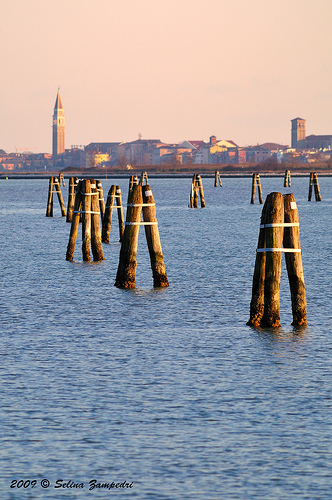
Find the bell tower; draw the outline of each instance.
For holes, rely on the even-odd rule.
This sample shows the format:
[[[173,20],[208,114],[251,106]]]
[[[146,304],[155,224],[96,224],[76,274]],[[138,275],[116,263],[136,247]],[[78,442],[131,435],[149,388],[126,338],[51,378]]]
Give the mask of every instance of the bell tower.
[[[301,118],[296,118],[292,120],[291,121],[292,126],[291,131],[291,147],[294,149],[301,149],[303,146],[303,142],[301,145],[301,141],[304,141],[306,137],[305,124],[305,120]]]
[[[54,108],[53,119],[53,133],[52,150],[52,154],[53,158],[54,158],[61,154],[65,152],[65,119],[64,112],[59,89],[58,90],[56,100]]]

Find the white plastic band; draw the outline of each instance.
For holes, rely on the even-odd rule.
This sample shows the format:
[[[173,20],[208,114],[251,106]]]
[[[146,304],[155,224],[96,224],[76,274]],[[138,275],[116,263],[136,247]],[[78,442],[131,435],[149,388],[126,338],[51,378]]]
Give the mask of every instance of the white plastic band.
[[[261,248],[256,250],[256,252],[262,253],[263,252],[272,252],[297,253],[301,253],[302,251],[302,249],[283,248]]]
[[[136,207],[151,206],[155,206],[155,203],[143,203],[141,204],[127,204],[127,207]]]
[[[98,192],[92,193],[87,193],[81,192],[82,195],[87,196],[99,195],[99,193]]]
[[[272,223],[268,224],[262,224],[261,223],[260,228],[264,228],[283,227],[299,227],[299,223]]]
[[[291,202],[290,204],[290,208],[293,210],[297,209],[297,207],[296,202]]]
[[[90,186],[93,190],[94,189],[96,188],[96,184],[90,184]]]
[[[156,222],[125,222],[125,225],[156,225],[158,224],[157,220]]]
[[[75,211],[72,213],[80,213],[85,214],[83,213],[98,214],[99,216],[100,212],[88,211]]]
[[[121,189],[117,189],[116,192],[116,193],[121,194]]]
[[[145,190],[145,196],[152,196],[152,191],[151,190],[147,190],[146,192]]]

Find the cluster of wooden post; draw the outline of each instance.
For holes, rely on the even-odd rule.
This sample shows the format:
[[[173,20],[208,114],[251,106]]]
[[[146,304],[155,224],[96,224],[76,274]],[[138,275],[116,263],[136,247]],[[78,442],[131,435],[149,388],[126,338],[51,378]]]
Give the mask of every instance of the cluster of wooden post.
[[[263,200],[262,193],[261,183],[259,174],[254,173],[252,177],[252,187],[251,204],[254,204],[255,202],[255,195],[256,187],[257,185],[259,196],[259,203],[262,204],[263,204]]]
[[[220,175],[219,171],[215,171],[215,176],[214,187],[218,187],[218,183],[222,188],[222,184]]]
[[[284,183],[284,187],[291,187],[291,175],[290,170],[286,170],[285,172]]]
[[[317,174],[316,172],[312,172],[310,173],[309,182],[309,188],[308,201],[311,201],[313,186],[314,188],[315,196],[315,200],[317,201],[321,201],[321,196],[320,191]]]
[[[192,179],[191,190],[189,197],[189,208],[198,208],[198,196],[200,196],[201,208],[205,208],[205,202],[203,186],[202,181],[200,174],[194,174]]]
[[[104,214],[102,221],[102,243],[110,243],[110,237],[113,209],[117,208],[119,231],[119,241],[121,242],[123,237],[124,229],[124,221],[121,190],[119,186],[112,185],[108,193]],[[116,204],[113,203],[116,199]]]
[[[80,220],[82,217],[82,245],[83,261],[91,261],[90,250],[92,250],[93,260],[98,261],[104,260],[102,247],[101,232],[99,198],[100,194],[97,187],[95,179],[85,179],[79,181],[77,185],[70,233],[66,256],[66,261],[72,261],[74,256],[75,247]]]
[[[65,205],[64,203],[60,185],[59,179],[56,177],[51,176],[49,180],[49,186],[48,197],[46,213],[46,217],[53,217],[53,196],[56,192],[61,209],[61,213],[65,218],[66,214]]]
[[[135,179],[130,179],[125,227],[120,251],[119,262],[115,283],[118,288],[134,288],[136,275],[138,238],[140,225],[144,225],[146,238],[148,247],[153,278],[154,287],[168,287],[169,285],[164,262],[156,215],[155,201],[150,186],[147,184],[143,187],[143,179],[141,176],[141,183],[131,182]],[[143,215],[143,222],[141,219]]]
[[[262,212],[260,230],[253,278],[252,293],[252,298],[250,306],[250,318],[247,324],[256,327],[280,327],[280,305],[279,300],[282,253],[285,253],[286,265],[290,287],[293,319],[292,325],[299,326],[306,325],[306,301],[302,259],[299,237],[299,224],[298,211],[293,193],[284,196],[280,193],[274,192],[267,196]]]

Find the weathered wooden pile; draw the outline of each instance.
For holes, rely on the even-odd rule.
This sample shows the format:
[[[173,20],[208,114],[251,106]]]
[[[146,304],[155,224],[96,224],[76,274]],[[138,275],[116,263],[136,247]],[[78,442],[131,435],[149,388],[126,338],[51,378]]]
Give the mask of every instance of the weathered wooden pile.
[[[201,208],[205,208],[205,202],[203,186],[202,181],[200,174],[194,174],[192,180],[191,187],[191,191],[189,197],[189,208],[198,208],[198,196],[200,196]]]
[[[46,217],[53,217],[53,196],[56,192],[61,209],[61,213],[64,218],[66,215],[65,205],[64,203],[59,180],[57,177],[52,176],[49,180],[49,186],[48,197],[46,213]]]
[[[314,188],[315,198],[316,201],[321,201],[321,196],[320,191],[317,174],[316,172],[312,172],[310,173],[309,182],[309,186],[308,201],[311,201],[312,193],[313,188]]]
[[[75,199],[69,239],[66,255],[66,260],[71,261],[73,260],[78,230],[80,221],[82,222],[82,247],[83,261],[91,261],[90,250],[92,251],[94,261],[99,261],[104,260],[101,238],[100,210],[100,206],[99,202],[100,192],[94,179],[85,179],[78,182],[75,195]]]
[[[255,202],[255,198],[256,186],[257,186],[259,197],[259,203],[262,204],[263,204],[262,188],[261,186],[260,175],[256,173],[255,172],[252,176],[252,189],[251,200],[251,204],[254,204]]]
[[[121,244],[118,269],[115,284],[118,288],[134,288],[137,263],[136,258],[138,241],[139,227],[144,224],[147,244],[150,258],[154,287],[169,287],[161,245],[156,214],[155,202],[146,172],[142,172],[139,182],[137,176],[130,177],[126,218],[126,222],[124,222],[122,198],[120,186],[112,185],[108,193],[106,204],[104,200],[101,180],[89,179],[81,179],[70,177],[69,184],[67,216],[66,220],[71,223],[69,239],[66,254],[66,261],[73,261],[79,225],[82,224],[82,253],[83,261],[91,261],[91,251],[94,262],[104,260],[102,243],[110,243],[110,235],[113,209],[117,209],[119,228],[119,240]],[[59,180],[55,177],[51,177],[49,183],[49,192],[46,215],[53,218],[53,194],[57,193],[60,204],[62,215],[66,216]]]
[[[293,325],[300,326],[306,324],[306,303],[304,279],[299,234],[299,220],[296,202],[293,194],[284,195],[275,191],[267,196],[262,212],[260,229],[252,287],[252,298],[250,306],[250,318],[247,324],[256,327],[280,327],[280,305],[279,301],[282,254],[285,253],[286,264],[291,294]]]
[[[215,178],[214,187],[218,187],[218,184],[221,188],[222,187],[222,183],[219,171],[215,171]]]
[[[144,178],[147,180],[147,175],[142,173],[140,184],[134,182],[130,184],[129,189],[125,228],[123,236],[115,285],[120,288],[135,288],[135,282],[137,263],[136,255],[137,253],[139,229],[142,224],[145,228],[145,234],[150,257],[151,268],[152,270],[154,287],[168,287],[169,285],[164,262],[157,221],[155,203],[151,188],[148,184],[142,186]]]
[[[286,170],[285,172],[284,181],[284,187],[291,187],[291,175],[290,170]]]

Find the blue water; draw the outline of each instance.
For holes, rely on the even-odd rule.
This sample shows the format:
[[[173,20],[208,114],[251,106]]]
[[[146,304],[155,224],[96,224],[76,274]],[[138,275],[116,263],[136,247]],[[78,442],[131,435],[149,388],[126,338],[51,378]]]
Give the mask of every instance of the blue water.
[[[1,268],[0,308],[1,357],[0,462],[1,472],[0,499],[89,498],[129,498],[142,500],[331,499],[331,358],[332,336],[331,289],[331,226],[332,178],[319,178],[323,202],[307,201],[308,178],[292,178],[292,188],[283,188],[283,178],[261,178],[264,198],[270,191],[293,192],[298,205],[308,312],[308,327],[293,329],[287,274],[283,263],[281,290],[281,329],[259,330],[248,327],[252,280],[262,205],[250,205],[251,178],[224,178],[222,188],[213,188],[213,179],[203,179],[206,209],[187,209],[191,179],[150,179],[150,184],[156,201],[160,235],[170,285],[169,289],[154,289],[143,227],[139,237],[136,289],[128,291],[114,287],[119,256],[118,227],[115,211],[111,233],[111,244],[103,246],[105,261],[98,263],[82,263],[81,236],[77,240],[74,262],[65,262],[70,226],[62,217],[56,199],[53,218],[45,218],[48,180],[0,180]],[[132,487],[88,490],[92,479],[99,483],[129,483]],[[126,201],[128,179],[103,180],[104,196],[112,184],[120,184]],[[84,483],[84,488],[54,488],[58,481]],[[36,487],[18,487],[14,480],[37,481]],[[43,478],[50,482],[48,489],[41,486]],[[63,191],[66,203],[68,181]]]

